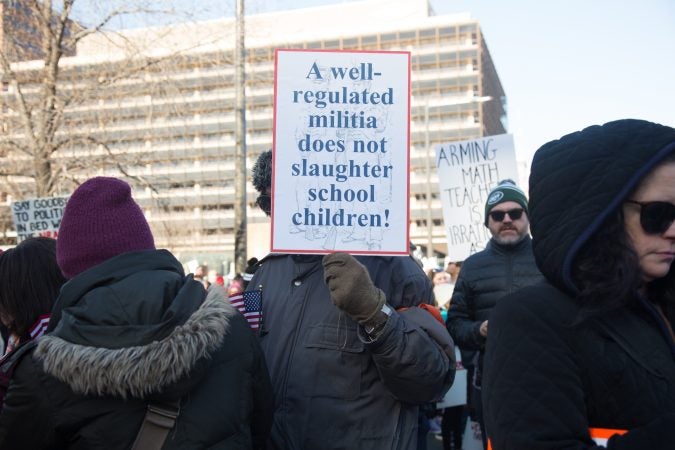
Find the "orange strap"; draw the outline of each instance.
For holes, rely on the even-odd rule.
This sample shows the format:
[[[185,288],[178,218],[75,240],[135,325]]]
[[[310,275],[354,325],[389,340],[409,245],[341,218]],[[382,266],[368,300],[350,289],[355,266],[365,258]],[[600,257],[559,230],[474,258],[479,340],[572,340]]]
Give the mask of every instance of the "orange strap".
[[[608,439],[616,434],[621,435],[625,434],[628,430],[611,429],[597,428],[590,428],[589,431],[592,439]]]
[[[621,435],[627,433],[627,430],[612,429],[596,428],[590,428],[589,431],[591,438],[595,440],[598,439],[603,439],[605,440],[616,434]],[[488,438],[487,449],[492,450],[491,442]]]

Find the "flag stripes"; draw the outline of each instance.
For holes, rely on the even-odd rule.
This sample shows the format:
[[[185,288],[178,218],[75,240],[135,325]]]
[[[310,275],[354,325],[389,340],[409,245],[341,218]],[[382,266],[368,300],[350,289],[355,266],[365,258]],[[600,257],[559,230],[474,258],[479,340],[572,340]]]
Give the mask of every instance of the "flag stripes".
[[[262,320],[262,293],[259,289],[255,291],[246,291],[242,293],[237,293],[229,296],[230,303],[242,313],[246,319],[251,329],[256,330],[259,328]]]

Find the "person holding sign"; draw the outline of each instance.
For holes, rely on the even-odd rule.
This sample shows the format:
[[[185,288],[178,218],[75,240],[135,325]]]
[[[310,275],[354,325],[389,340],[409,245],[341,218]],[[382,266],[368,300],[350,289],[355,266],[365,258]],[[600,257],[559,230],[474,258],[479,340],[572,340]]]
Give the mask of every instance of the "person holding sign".
[[[255,273],[246,291],[259,290],[262,307],[262,321],[259,329],[260,341],[270,372],[274,392],[275,416],[269,449],[282,450],[348,449],[373,450],[409,450],[417,448],[418,405],[440,400],[454,380],[454,346],[444,327],[428,312],[415,306],[432,299],[431,285],[423,271],[410,257],[352,256],[345,253],[332,253],[327,255],[270,254],[257,263]],[[269,215],[272,158],[271,152],[265,152],[258,159],[253,170],[253,183],[260,194],[256,203]]]
[[[130,185],[116,178],[96,177],[81,184],[67,201],[56,246],[57,265],[68,281],[64,284],[52,312],[47,333],[17,365],[0,416],[0,448],[7,449],[193,449],[222,448],[243,450],[264,449],[272,420],[270,380],[259,345],[243,317],[219,295],[208,295],[202,284],[183,272],[182,264],[168,251],[155,249],[153,234],[139,205],[132,199]]]
[[[490,338],[487,343],[483,392],[486,426],[494,450],[525,449],[531,450],[558,449],[666,450],[674,448],[675,431],[675,267],[675,129],[646,121],[626,119],[587,128],[543,145],[534,156],[530,178],[530,215],[535,259],[547,281],[528,287],[501,299],[490,318]],[[603,447],[597,446],[604,435]]]
[[[471,396],[472,418],[479,423],[483,436],[483,444],[486,445],[485,432],[482,419],[481,396],[481,381],[485,345],[488,338],[488,319],[492,310],[501,297],[522,287],[541,281],[542,277],[534,262],[529,234],[528,201],[522,190],[518,188],[512,180],[504,180],[489,192],[485,207],[484,223],[491,233],[492,237],[483,251],[471,255],[463,264],[454,289],[447,321],[448,329],[453,338],[463,351],[477,351],[477,362],[469,373],[473,373]]]

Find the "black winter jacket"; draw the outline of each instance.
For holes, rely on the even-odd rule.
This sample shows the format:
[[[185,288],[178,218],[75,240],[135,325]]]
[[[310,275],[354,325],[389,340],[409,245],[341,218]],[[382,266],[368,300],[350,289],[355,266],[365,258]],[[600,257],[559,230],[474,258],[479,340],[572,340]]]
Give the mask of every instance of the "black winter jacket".
[[[605,445],[612,450],[663,450],[675,448],[675,344],[663,319],[648,300],[641,299],[614,311],[582,320],[582,309],[571,274],[580,248],[602,226],[604,218],[617,209],[647,173],[667,155],[675,153],[675,130],[646,122],[625,120],[586,129],[545,145],[535,154],[530,181],[530,216],[536,262],[547,280],[540,284],[523,289],[501,300],[491,316],[483,382],[483,402],[487,432],[495,450],[600,449],[589,433],[590,427],[628,431],[623,435],[614,434]],[[675,305],[670,304],[664,309],[671,326],[675,326]],[[675,277],[672,266],[668,277]]]
[[[500,298],[523,287],[542,281],[543,277],[536,266],[532,250],[531,238],[527,236],[514,246],[504,246],[491,239],[485,249],[467,258],[463,264],[453,294],[447,320],[448,328],[455,343],[464,350],[483,350],[486,340],[479,332],[481,323],[490,318],[490,314]]]
[[[247,290],[262,289],[263,318],[260,341],[272,377],[275,401],[275,411],[271,448],[277,450],[336,450],[340,449],[377,450],[409,450],[415,448],[417,439],[418,405],[439,400],[449,388],[454,378],[454,366],[443,350],[417,322],[394,310],[412,306],[431,300],[431,285],[425,274],[411,258],[362,256],[356,257],[368,270],[373,283],[383,291],[388,305],[394,309],[381,334],[375,341],[370,341],[359,326],[332,303],[325,279],[320,255],[270,255],[261,261]]]
[[[17,366],[0,415],[0,449],[72,449],[85,450],[130,448],[143,420],[147,404],[180,400],[180,411],[177,423],[166,439],[163,449],[242,449],[263,448],[271,426],[271,387],[265,363],[256,338],[239,312],[218,296],[208,296],[200,283],[184,275],[181,264],[167,251],[155,250],[122,254],[83,272],[64,285],[54,310],[47,335],[40,339],[33,353],[25,356]]]

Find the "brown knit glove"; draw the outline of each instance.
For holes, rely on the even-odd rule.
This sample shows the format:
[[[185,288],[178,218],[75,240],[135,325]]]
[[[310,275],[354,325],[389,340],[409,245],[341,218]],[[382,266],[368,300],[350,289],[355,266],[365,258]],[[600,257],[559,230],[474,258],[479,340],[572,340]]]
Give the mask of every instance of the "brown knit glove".
[[[324,268],[324,278],[330,292],[333,303],[353,319],[361,324],[366,324],[380,311],[386,300],[384,293],[373,284],[366,268],[353,257],[346,253],[334,253],[325,255],[322,261]]]

